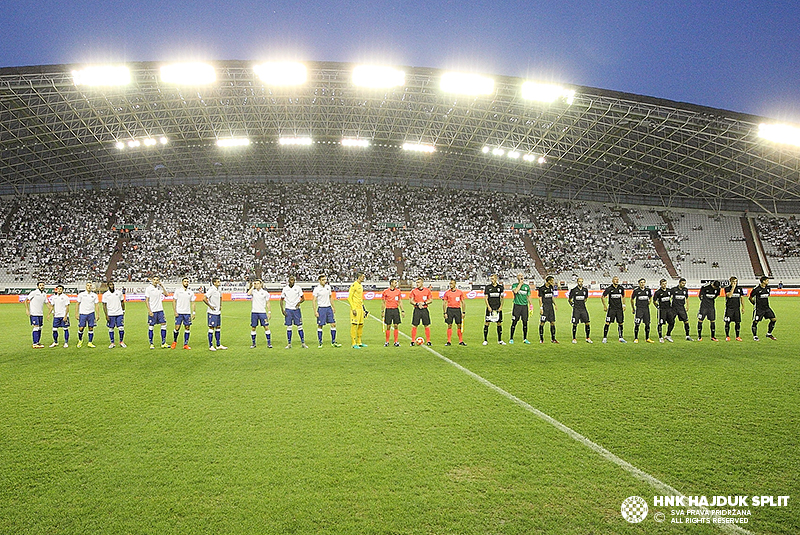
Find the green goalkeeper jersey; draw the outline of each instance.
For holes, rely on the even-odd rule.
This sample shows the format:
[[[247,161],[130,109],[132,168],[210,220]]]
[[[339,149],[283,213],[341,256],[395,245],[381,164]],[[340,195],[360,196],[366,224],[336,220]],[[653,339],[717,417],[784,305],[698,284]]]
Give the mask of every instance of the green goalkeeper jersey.
[[[529,285],[523,282],[512,285],[512,290],[514,290],[518,287],[520,288],[518,292],[514,293],[513,304],[516,305],[528,305],[528,301],[531,291]]]

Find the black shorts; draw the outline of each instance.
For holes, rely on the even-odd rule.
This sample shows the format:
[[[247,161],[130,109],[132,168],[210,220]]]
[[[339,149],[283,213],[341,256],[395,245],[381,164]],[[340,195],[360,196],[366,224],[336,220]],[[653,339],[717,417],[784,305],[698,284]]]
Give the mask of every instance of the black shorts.
[[[736,323],[741,323],[741,312],[740,308],[730,310],[726,309],[724,317],[724,322],[729,323],[731,322]]]
[[[624,324],[624,313],[623,309],[619,308],[609,308],[606,313],[606,323],[613,323],[615,322],[619,324]]]
[[[490,320],[490,315],[492,311],[491,309],[487,308],[485,314],[485,322],[492,322],[491,318]],[[501,310],[496,311],[499,313],[499,319],[494,323],[502,323],[503,319],[503,311]]]
[[[554,308],[543,308],[540,318],[540,323],[551,322],[555,322],[555,312]]]
[[[672,315],[673,319],[677,319],[682,322],[688,322],[688,313],[684,307],[678,308],[672,308]]]
[[[428,308],[417,308],[415,307],[413,312],[412,319],[412,325],[416,327],[421,323],[425,326],[430,326],[431,322]]]
[[[764,309],[754,309],[754,322],[758,322],[764,319],[775,319],[776,317],[774,313],[771,308]]]
[[[697,317],[698,321],[702,321],[706,319],[713,322],[716,318],[716,308],[710,308],[700,307]]]
[[[515,322],[521,319],[524,324],[527,324],[529,315],[529,309],[527,305],[514,304],[512,314],[512,318]]]
[[[454,321],[458,325],[462,325],[462,312],[461,308],[453,308],[449,307],[446,309],[445,316],[446,316],[445,321],[450,326]]]
[[[574,324],[582,323],[586,324],[590,323],[588,311],[584,308],[578,309],[573,308],[571,322]]]
[[[386,308],[384,314],[384,324],[389,325],[393,324],[396,325],[400,325],[401,319],[400,312],[398,308]]]
[[[642,323],[649,324],[651,323],[651,318],[650,311],[649,307],[647,308],[636,308],[634,316],[634,323],[638,325]]]
[[[670,324],[674,324],[675,318],[675,314],[672,308],[665,308],[663,309],[657,309],[657,319],[658,325]]]

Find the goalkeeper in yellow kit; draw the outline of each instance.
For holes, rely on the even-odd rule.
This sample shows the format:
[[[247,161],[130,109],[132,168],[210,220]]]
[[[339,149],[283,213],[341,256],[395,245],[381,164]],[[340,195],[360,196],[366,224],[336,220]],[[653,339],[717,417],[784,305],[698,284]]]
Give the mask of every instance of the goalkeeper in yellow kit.
[[[350,287],[347,301],[350,307],[351,311],[350,317],[351,321],[351,331],[352,347],[357,349],[367,347],[362,341],[362,336],[364,325],[365,310],[363,303],[363,288],[362,284],[365,279],[365,272],[358,272],[356,280]]]

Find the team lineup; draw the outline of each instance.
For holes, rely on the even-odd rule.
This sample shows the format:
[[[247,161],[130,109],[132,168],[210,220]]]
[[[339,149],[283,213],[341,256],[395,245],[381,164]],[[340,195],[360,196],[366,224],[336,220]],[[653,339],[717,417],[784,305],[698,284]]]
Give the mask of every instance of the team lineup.
[[[534,292],[521,273],[511,286],[512,320],[508,342],[503,340],[503,310],[506,299],[506,287],[494,273],[484,289],[485,314],[482,345],[488,345],[490,325],[495,324],[498,345],[514,344],[517,328],[521,322],[522,343],[529,344],[528,323],[537,303],[539,310],[539,343],[545,343],[545,327],[549,323],[550,343],[559,343],[556,337],[557,290],[553,276],[548,276]],[[697,341],[702,341],[705,322],[709,324],[710,340],[716,342],[716,300],[724,291],[725,309],[723,317],[726,341],[741,341],[741,324],[747,301],[754,309],[751,329],[754,342],[758,340],[758,323],[768,319],[767,337],[773,340],[776,317],[769,304],[769,277],[761,277],[758,285],[749,291],[739,286],[737,277],[731,277],[725,287],[715,280],[700,288],[696,332]],[[629,305],[634,314],[633,342],[638,343],[642,327],[644,341],[651,344],[651,307],[655,309],[658,342],[673,342],[672,333],[677,321],[682,322],[686,341],[692,341],[688,309],[689,291],[683,278],[671,289],[663,278],[654,293],[641,278],[629,297]],[[153,277],[144,293],[150,349],[156,349],[155,330],[160,329],[160,348],[177,349],[180,331],[183,327],[182,348],[189,351],[191,331],[196,315],[197,294],[189,288],[189,279],[185,277],[171,295],[174,319],[173,340],[168,344],[167,322],[163,301],[170,296],[159,277]],[[77,295],[75,317],[78,323],[77,348],[83,347],[85,333],[88,348],[94,348],[94,333],[101,305],[110,341],[109,348],[124,347],[126,294],[109,281],[101,301],[91,282]],[[63,347],[69,347],[71,298],[65,294],[63,285],[57,285],[52,295],[47,295],[44,282],[38,282],[37,287],[25,297],[24,302],[32,329],[32,348],[44,348],[41,337],[46,313],[52,316],[52,348],[60,346],[59,331],[63,332]],[[433,293],[421,277],[407,296],[412,312],[411,345],[432,345],[430,306],[434,306]],[[307,348],[300,305],[307,300],[294,276],[290,276],[280,295],[280,309],[286,329],[286,349],[291,349],[295,330],[302,348]],[[336,294],[324,274],[312,291],[312,306],[316,320],[318,345],[323,348],[324,326],[329,328],[331,345],[338,348],[335,314]],[[466,314],[467,295],[452,278],[447,290],[441,293],[442,314],[446,327],[446,347],[453,344],[453,323],[456,328],[458,345],[465,346],[463,325]],[[251,348],[257,348],[258,327],[262,327],[267,348],[272,348],[270,291],[257,279],[249,282],[246,292],[251,301]],[[397,279],[391,279],[388,288],[381,293],[381,320],[384,326],[385,345],[399,347],[399,328],[406,313]],[[616,324],[619,343],[627,343],[624,334],[626,304],[625,290],[615,275],[601,297],[605,317],[602,342],[607,343],[611,323]],[[221,341],[223,295],[219,277],[215,277],[201,299],[207,308],[208,350],[213,351],[228,349]],[[360,271],[349,289],[346,301],[350,309],[351,348],[358,349],[368,347],[362,340],[365,320],[368,316],[364,301],[364,273]],[[581,277],[567,293],[567,301],[571,309],[572,343],[576,345],[579,324],[584,324],[584,342],[592,344],[590,319],[586,304],[590,294]],[[425,337],[417,333],[421,323]]]

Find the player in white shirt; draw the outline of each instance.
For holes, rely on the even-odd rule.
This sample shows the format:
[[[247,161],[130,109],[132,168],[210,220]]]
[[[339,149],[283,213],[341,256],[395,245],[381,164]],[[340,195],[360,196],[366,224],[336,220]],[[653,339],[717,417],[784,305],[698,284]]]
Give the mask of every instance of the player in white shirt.
[[[196,313],[196,294],[188,288],[189,284],[189,279],[184,277],[181,282],[181,287],[176,289],[173,295],[173,307],[175,319],[175,324],[173,332],[174,339],[171,348],[176,349],[180,326],[183,325],[184,329],[184,339],[183,350],[189,350],[192,348],[188,345],[190,334],[191,325]]]
[[[148,318],[150,349],[154,349],[154,325],[161,325],[161,348],[169,348],[166,342],[166,335],[167,331],[166,324],[166,320],[163,308],[163,298],[168,295],[158,276],[154,276],[150,284],[145,291],[145,302],[148,313]]]
[[[213,277],[211,286],[205,293],[203,301],[207,307],[208,329],[208,336],[209,350],[214,351],[227,349],[227,347],[221,344],[221,310],[222,298],[221,283],[219,277]],[[216,335],[216,347],[214,344],[214,338]]]
[[[115,282],[109,282],[107,291],[102,294],[102,305],[109,332],[110,343],[109,348],[115,348],[115,342],[114,329],[117,328],[119,335],[119,345],[123,348],[127,347],[124,341],[124,325],[125,295],[121,289],[115,289]]]
[[[301,340],[301,347],[308,348],[304,341],[304,333],[302,325],[302,317],[300,309],[300,304],[305,301],[303,292],[299,285],[296,284],[296,278],[290,275],[288,285],[283,287],[281,295],[281,311],[285,318],[285,325],[287,328],[287,339],[288,343],[286,349],[291,349],[292,333],[292,325],[296,325],[298,329],[298,334]]]
[[[53,336],[53,343],[49,346],[52,348],[58,346],[58,329],[62,328],[64,336],[64,341],[63,348],[69,348],[69,306],[71,301],[69,296],[63,293],[65,288],[60,284],[56,286],[54,295],[49,298],[48,303],[49,309],[53,317],[53,326],[52,330]]]
[[[78,319],[78,339],[77,348],[82,347],[83,341],[83,334],[86,327],[88,327],[88,347],[91,348],[97,347],[93,344],[93,331],[96,324],[97,308],[99,301],[98,295],[94,291],[92,282],[87,282],[85,286],[85,290],[79,293],[77,297]]]
[[[251,306],[251,349],[256,348],[256,329],[260,324],[264,329],[268,348],[272,348],[271,339],[271,332],[269,326],[269,321],[271,317],[270,294],[267,290],[262,287],[262,280],[256,279],[248,284],[247,294],[252,297]]]
[[[30,325],[32,326],[32,347],[37,349],[46,347],[41,343],[41,330],[44,320],[44,306],[47,301],[48,296],[45,290],[45,283],[40,281],[37,284],[37,288],[28,294],[25,299],[26,314],[29,316]]]
[[[313,290],[312,295],[312,304],[317,320],[317,330],[319,345],[320,349],[323,345],[323,326],[330,323],[331,341],[332,347],[341,347],[341,344],[336,342],[336,334],[335,309],[333,305],[336,296],[327,280],[325,274],[318,277],[319,283]]]

